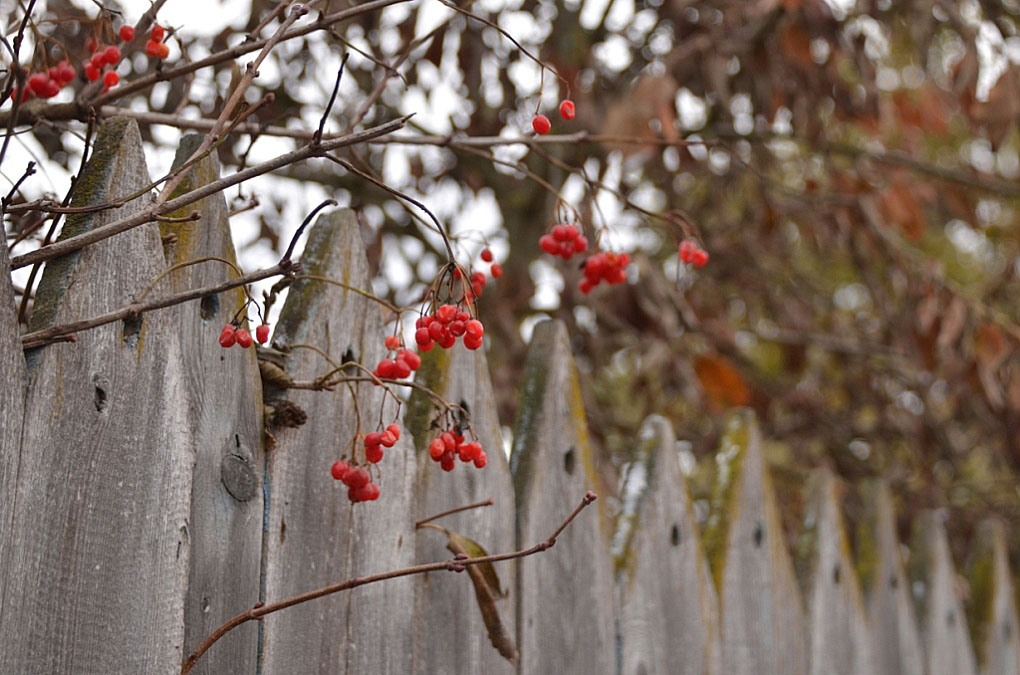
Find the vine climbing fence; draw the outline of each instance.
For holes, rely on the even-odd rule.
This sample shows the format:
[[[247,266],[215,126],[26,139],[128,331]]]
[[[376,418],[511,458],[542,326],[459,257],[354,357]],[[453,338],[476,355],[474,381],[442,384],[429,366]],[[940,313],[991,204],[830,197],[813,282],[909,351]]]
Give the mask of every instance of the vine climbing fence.
[[[357,430],[357,409],[397,414],[396,402],[367,381],[325,391],[300,388],[346,357],[373,364],[383,353],[383,315],[370,299],[350,289],[368,287],[368,267],[352,213],[340,209],[317,218],[270,346],[261,350],[221,349],[214,338],[244,300],[240,288],[81,331],[75,338],[25,350],[13,303],[6,244],[0,255],[0,673],[174,673],[209,633],[240,612],[353,577],[449,558],[450,537],[414,525],[422,517],[491,498],[494,505],[448,515],[441,524],[492,552],[513,551],[543,540],[588,490],[600,491],[586,432],[585,415],[565,329],[556,321],[538,325],[532,338],[507,462],[484,353],[457,348],[429,353],[415,380],[466,409],[490,460],[485,470],[444,472],[427,455],[433,412],[426,396],[413,390],[399,412],[405,433],[380,465],[383,498],[370,504],[350,504],[326,471]],[[918,520],[909,550],[898,542],[889,492],[879,483],[862,499],[870,511],[850,553],[838,480],[822,469],[805,489],[807,516],[789,548],[757,424],[749,410],[732,414],[718,455],[720,486],[707,517],[697,521],[668,421],[649,419],[617,514],[602,499],[564,530],[550,551],[496,564],[485,599],[469,577],[445,569],[363,586],[272,613],[231,630],[195,663],[195,673],[619,673],[1009,675],[1020,674],[1020,629],[1002,523],[988,522],[959,573],[954,565],[939,512]],[[235,261],[224,198],[215,193],[197,205],[199,220],[150,223],[47,263],[35,298],[30,334],[129,306],[168,267],[208,255]],[[101,130],[74,205],[100,204],[150,184],[139,133],[132,121],[112,119]],[[209,263],[176,268],[150,290],[154,297],[229,281],[230,267]],[[146,207],[145,196],[114,210],[71,215],[61,236],[74,236]],[[214,158],[199,163],[177,189],[190,190],[218,177]],[[189,158],[199,141],[185,138],[178,159]]]

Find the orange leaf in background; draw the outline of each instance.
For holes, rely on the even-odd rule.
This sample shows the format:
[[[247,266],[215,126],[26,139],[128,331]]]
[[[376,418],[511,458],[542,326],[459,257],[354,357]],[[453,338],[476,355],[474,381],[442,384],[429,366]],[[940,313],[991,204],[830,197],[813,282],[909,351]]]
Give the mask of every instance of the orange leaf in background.
[[[992,369],[996,369],[1010,352],[1003,332],[995,323],[985,322],[978,327],[975,338],[975,356],[979,365]]]
[[[915,241],[919,240],[923,234],[925,229],[924,214],[910,186],[900,181],[887,186],[879,195],[879,204],[886,222],[899,226],[907,237]]]
[[[788,24],[782,31],[780,35],[780,51],[787,60],[805,69],[817,68],[811,54],[810,37],[801,27],[794,24]]]
[[[717,410],[746,405],[750,398],[750,391],[743,377],[732,363],[724,357],[717,355],[699,356],[694,363],[694,368],[702,388],[708,399],[711,407]]]

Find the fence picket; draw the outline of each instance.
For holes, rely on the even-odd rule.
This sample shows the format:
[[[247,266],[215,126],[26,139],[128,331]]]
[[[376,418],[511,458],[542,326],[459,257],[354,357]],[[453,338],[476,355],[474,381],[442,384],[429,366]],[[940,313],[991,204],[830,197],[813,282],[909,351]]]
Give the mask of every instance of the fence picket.
[[[379,463],[381,495],[377,502],[350,504],[344,486],[330,477],[329,466],[351,448],[352,439],[358,431],[355,410],[360,410],[364,432],[374,430],[378,419],[387,425],[396,415],[395,405],[370,383],[350,384],[357,395],[357,408],[345,383],[331,392],[301,390],[267,391],[268,402],[279,410],[283,398],[307,412],[307,422],[296,428],[272,428],[276,445],[267,448],[266,484],[268,520],[264,543],[264,600],[272,602],[353,577],[405,566],[413,561],[415,534],[411,517],[415,457],[407,433]],[[412,662],[412,613],[407,609],[413,592],[413,579],[404,578],[362,587],[265,617],[263,631],[263,673],[410,672]],[[322,351],[337,365],[348,355],[370,367],[383,355],[383,338],[379,306],[358,293],[320,280],[300,279],[292,285],[272,343],[277,350],[289,350],[278,360],[294,380],[308,382],[332,369],[332,363],[307,345]],[[310,231],[302,260],[303,274],[329,278],[357,289],[368,286],[367,264],[353,211],[340,210],[320,216]],[[361,441],[354,443],[364,462]]]
[[[238,289],[171,308],[183,349],[183,379],[189,393],[188,427],[191,432],[190,445],[196,457],[192,486],[189,534],[192,542],[185,613],[185,648],[188,653],[209,633],[232,616],[259,601],[263,500],[260,482],[263,473],[261,381],[254,351],[237,348],[225,350],[218,343],[219,331],[244,303],[244,293]],[[169,216],[182,218],[197,210],[202,218],[196,221],[160,223],[168,266],[212,255],[237,264],[227,215],[228,209],[223,193],[218,193]],[[258,626],[250,622],[229,633],[196,666],[192,673],[254,672],[258,645]],[[172,272],[151,293],[160,294],[224,282],[237,275],[223,262],[208,261]],[[214,153],[189,170],[172,197],[218,179],[219,167]],[[173,165],[179,166],[197,149],[203,137],[191,134],[183,139]]]
[[[517,546],[530,546],[543,540],[559,520],[573,509],[588,489],[598,490],[579,387],[564,324],[547,320],[534,328],[523,376],[511,458],[517,509]],[[556,547],[542,554],[519,560],[517,584],[517,615],[521,673],[603,673],[616,662],[612,568],[605,527],[593,511],[582,515],[558,538]],[[577,592],[578,583],[591,592]]]
[[[753,411],[741,410],[730,416],[720,451],[720,491],[710,517],[704,540],[720,597],[722,648],[722,672],[735,675],[752,674],[801,675],[807,671],[807,633],[801,601],[782,527],[775,496],[763,454],[761,435]]]
[[[1001,520],[991,519],[981,524],[968,568],[971,629],[979,658],[981,675],[1020,675],[1020,636],[1014,587],[1007,554],[1006,528]]]
[[[11,539],[14,533],[12,519],[20,461],[22,429],[26,390],[25,360],[21,347],[19,326],[9,268],[9,258],[4,228],[0,226],[0,371],[3,375],[0,379],[0,480],[0,570],[9,569],[8,556],[11,550]],[[4,580],[0,578],[0,617],[4,614]]]
[[[183,611],[189,552],[188,514],[193,457],[188,446],[187,390],[183,383],[179,340],[168,313],[156,312],[133,321],[111,324],[81,333],[77,342],[42,346],[29,355],[29,384],[9,568],[5,570],[5,602],[0,624],[0,672],[78,673],[105,672],[177,673],[182,657]],[[48,263],[38,288],[32,319],[33,329],[83,318],[124,306],[165,268],[157,226],[150,223]],[[115,119],[105,123],[98,134],[92,157],[79,182],[77,205],[98,204],[136,192],[149,182],[138,129],[134,121]],[[67,237],[139,211],[150,201],[145,195],[117,209],[69,216],[61,236]]]
[[[459,344],[451,350],[435,349],[426,354],[416,380],[454,404],[467,405],[471,424],[487,455],[487,466],[480,470],[461,463],[449,474],[428,456],[428,444],[448,427],[432,427],[438,413],[433,400],[417,390],[411,397],[406,421],[417,446],[418,476],[415,482],[417,519],[492,497],[493,506],[455,514],[436,523],[478,542],[491,554],[514,548],[514,493],[484,352],[468,350]],[[475,592],[467,575],[458,575],[443,571],[426,575],[415,586],[415,672],[424,674],[441,673],[513,673],[517,669],[492,646],[476,603]],[[496,603],[503,624],[516,644],[515,598],[509,597],[515,582],[515,566],[510,562],[495,566],[503,591],[509,595]],[[416,560],[422,563],[451,557],[443,534],[425,529],[416,534]]]
[[[920,594],[915,592],[924,615],[924,642],[926,653],[928,675],[974,675],[977,670],[966,618],[961,601],[958,577],[951,558],[941,512],[926,512],[915,520],[910,568]]]
[[[623,675],[662,673],[713,675],[720,673],[720,658],[718,601],[701,545],[693,510],[675,446],[675,437],[670,423],[664,417],[646,419],[644,431],[649,432],[642,459],[630,470],[637,473],[627,481],[646,482],[639,494],[624,494],[625,500],[637,502],[635,512],[624,511],[618,535],[624,548],[618,557],[620,606],[619,613]]]
[[[827,469],[823,469],[816,476],[817,489],[810,517],[813,522],[810,548],[813,552],[811,589],[809,603],[810,643],[810,672],[814,675],[871,675],[875,670],[871,640],[862,594],[851,556],[840,507],[835,476]]]

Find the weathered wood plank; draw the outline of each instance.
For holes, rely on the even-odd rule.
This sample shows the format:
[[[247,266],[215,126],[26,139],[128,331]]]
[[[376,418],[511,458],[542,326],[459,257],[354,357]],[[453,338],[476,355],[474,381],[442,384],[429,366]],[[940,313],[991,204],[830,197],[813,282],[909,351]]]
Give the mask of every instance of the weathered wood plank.
[[[909,589],[909,582],[904,570],[903,559],[896,533],[894,510],[888,488],[882,481],[873,485],[864,496],[869,513],[857,536],[859,564],[867,591],[868,618],[871,629],[875,663],[875,674],[880,675],[922,675],[924,671],[924,660],[919,629]]]
[[[196,458],[192,486],[189,532],[191,542],[188,591],[185,607],[185,648],[188,653],[212,630],[259,599],[263,504],[260,480],[263,474],[261,381],[254,350],[235,347],[226,351],[217,343],[220,330],[244,303],[244,291],[238,289],[172,309],[183,349],[183,379],[188,391],[188,442]],[[202,219],[195,221],[160,224],[168,266],[212,255],[237,264],[227,214],[229,209],[221,192],[169,216],[184,217],[197,209]],[[194,668],[192,673],[255,673],[258,645],[258,624],[248,623],[227,634]],[[237,275],[224,263],[210,261],[172,271],[151,293],[161,294],[215,284]],[[200,161],[183,179],[173,196],[218,179],[219,168],[215,154]],[[190,157],[203,138],[197,134],[184,137],[175,159],[175,167]]]
[[[448,351],[437,347],[425,354],[416,381],[426,385],[449,402],[467,407],[472,428],[487,455],[487,465],[482,469],[460,462],[452,472],[446,472],[429,457],[428,444],[445,428],[431,428],[439,413],[431,399],[416,390],[410,401],[406,419],[409,430],[414,433],[417,448],[418,476],[415,482],[415,520],[458,507],[492,498],[495,505],[447,516],[436,523],[476,541],[490,553],[513,550],[515,542],[514,491],[503,443],[487,364],[483,350],[469,350],[459,344]],[[517,669],[492,646],[480,613],[469,575],[444,572],[428,574],[415,583],[415,653],[414,672],[423,674],[442,673],[513,673]],[[425,528],[416,534],[417,562],[427,562],[451,557],[444,535]],[[516,642],[515,600],[508,596],[497,603],[502,623]],[[495,566],[504,593],[514,588],[515,568],[512,561]]]
[[[815,675],[871,675],[875,670],[870,633],[862,594],[851,556],[840,507],[835,476],[827,469],[821,469],[813,478],[815,492],[807,519],[809,526],[805,544],[812,552],[810,598],[808,604],[810,632],[810,674]]]
[[[554,549],[519,561],[518,572],[517,618],[521,673],[592,673],[613,672],[616,662],[612,565],[601,505],[598,514],[586,512],[561,534]],[[530,546],[543,540],[591,488],[599,493],[581,397],[565,326],[556,320],[539,324],[534,330],[522,379],[511,461],[517,504],[517,546]]]
[[[968,566],[970,624],[978,652],[981,675],[1020,675],[1020,636],[1014,586],[1007,556],[1006,529],[1000,520],[990,520],[981,524],[974,552]]]
[[[924,644],[927,666],[927,675],[975,675],[977,668],[961,596],[960,583],[951,558],[941,512],[927,512],[914,519],[911,564],[911,575],[914,580],[915,595],[924,616]]]
[[[289,401],[307,412],[307,423],[297,428],[274,428],[275,448],[267,449],[266,479],[268,520],[264,543],[264,600],[272,602],[349,578],[406,566],[412,562],[415,548],[412,509],[415,456],[406,432],[377,467],[381,494],[377,502],[350,504],[344,486],[330,478],[330,465],[349,451],[359,425],[349,389],[341,384],[333,392],[300,390],[283,392]],[[362,587],[268,616],[263,623],[263,674],[297,673],[378,672],[405,673],[411,671],[413,579],[405,578]],[[361,295],[322,281],[299,280],[291,288],[272,342],[275,348],[289,351],[283,364],[296,381],[309,381],[331,370],[331,364],[315,351],[298,345],[313,345],[339,363],[346,353],[371,369],[384,352],[379,306]],[[305,274],[327,277],[360,289],[368,286],[367,264],[355,217],[352,211],[340,210],[319,217],[309,234],[302,261]],[[397,414],[391,399],[383,400],[382,390],[368,383],[354,384],[363,431],[372,431],[380,418],[387,425]],[[281,393],[266,390],[271,403]]]
[[[0,617],[4,614],[4,588],[11,565],[7,558],[11,550],[12,522],[14,507],[15,491],[20,464],[20,453],[26,389],[25,359],[21,348],[20,333],[11,281],[6,239],[4,227],[0,224],[0,374],[0,479]]]
[[[675,437],[670,423],[665,418],[655,417],[645,421],[642,456],[631,468],[624,489],[625,508],[616,534],[623,551],[618,555],[622,668],[623,675],[650,675],[654,673],[673,673],[679,675],[712,675],[720,673],[720,656],[718,601],[701,545],[693,510],[676,449]]]
[[[182,658],[183,610],[189,553],[188,516],[193,458],[187,443],[187,390],[182,379],[180,346],[170,313],[156,311],[133,322],[108,325],[78,334],[78,344],[55,344],[35,350],[28,358],[30,380],[13,526],[12,565],[5,587],[5,608],[0,624],[0,673],[178,672]],[[124,305],[166,267],[156,226],[151,223],[48,263],[39,286],[32,321],[33,328],[85,318]],[[135,192],[149,181],[138,129],[133,120],[108,120],[97,136],[93,156],[81,178],[76,205],[97,204]],[[67,237],[139,211],[150,203],[148,195],[115,210],[69,216],[61,236]]]
[[[763,454],[761,435],[753,412],[741,409],[730,417],[717,459],[720,467],[719,488],[706,530],[704,541],[720,597],[722,645],[722,672],[733,675],[754,674],[801,675],[807,671],[807,633],[802,605],[783,531],[775,496]]]

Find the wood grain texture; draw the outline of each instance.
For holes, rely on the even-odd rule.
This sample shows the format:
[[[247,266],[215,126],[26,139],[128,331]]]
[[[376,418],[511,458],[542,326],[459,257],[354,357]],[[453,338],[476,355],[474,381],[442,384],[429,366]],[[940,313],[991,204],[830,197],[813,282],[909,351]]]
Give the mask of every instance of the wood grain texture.
[[[981,675],[1020,675],[1020,638],[1014,585],[1007,555],[1007,532],[1005,524],[996,518],[981,523],[968,565],[969,614],[971,633],[976,643]]]
[[[189,532],[191,540],[188,592],[185,607],[185,648],[188,653],[207,635],[226,620],[256,603],[259,595],[263,508],[261,480],[264,469],[261,381],[254,349],[224,349],[217,343],[220,331],[245,301],[241,288],[170,309],[183,349],[183,379],[188,391],[188,443],[196,458],[192,486]],[[202,215],[199,221],[160,224],[168,266],[212,255],[237,264],[227,214],[229,209],[221,192],[169,216],[184,217],[196,210]],[[193,673],[255,672],[258,647],[258,625],[251,622],[229,633],[193,668]],[[149,293],[151,297],[218,283],[237,276],[228,266],[218,262],[205,262],[172,272]],[[182,180],[173,196],[216,180],[220,172],[215,154],[200,161]],[[187,159],[198,147],[203,137],[193,134],[184,138],[175,158],[175,167]]]
[[[810,523],[809,548],[813,550],[808,608],[808,619],[810,627],[810,674],[815,675],[871,675],[875,670],[870,632],[861,589],[851,556],[837,492],[836,478],[829,469],[822,469],[813,477],[814,493],[808,519]]]
[[[626,507],[621,517],[616,540],[620,542],[619,613],[623,675],[651,675],[657,673],[673,673],[677,675],[717,675],[721,665],[718,601],[701,545],[698,528],[677,453],[675,437],[671,425],[665,418],[655,417],[644,422],[642,457],[629,469],[624,496]]]
[[[21,440],[26,390],[25,359],[21,348],[20,331],[10,274],[8,253],[4,227],[0,227],[0,374],[0,479],[0,618],[4,613],[4,589],[11,566],[7,557],[11,550],[11,539],[13,532],[12,517],[14,513],[16,489],[20,465]]]
[[[503,443],[487,364],[483,350],[468,350],[459,343],[449,351],[437,347],[425,355],[416,379],[450,402],[468,407],[471,426],[487,455],[487,466],[482,469],[458,461],[455,470],[446,473],[428,454],[428,444],[447,427],[431,428],[438,411],[433,402],[421,392],[413,393],[406,418],[409,430],[414,433],[418,466],[414,521],[460,506],[492,498],[495,505],[447,516],[436,523],[476,541],[490,554],[514,550],[514,491]],[[491,645],[468,575],[443,571],[420,577],[415,584],[415,672],[424,674],[441,673],[515,673],[517,669]],[[495,565],[502,589],[510,595],[497,603],[502,622],[513,637],[516,632],[514,587],[516,566],[510,561]],[[417,562],[438,561],[451,556],[442,533],[423,528],[416,536]]]
[[[517,618],[521,673],[594,673],[613,672],[616,662],[612,565],[601,507],[597,513],[589,508],[560,535],[555,548],[519,561],[518,572]],[[556,320],[536,325],[528,352],[521,386],[511,462],[516,494],[518,547],[530,546],[544,540],[590,489],[599,493],[578,381],[564,325]]]
[[[974,675],[977,671],[975,659],[961,596],[961,586],[950,554],[941,512],[927,512],[915,519],[910,567],[915,586],[921,593],[914,592],[924,615],[924,642],[928,675]]]
[[[188,523],[193,457],[188,446],[187,401],[178,336],[168,313],[156,312],[132,323],[112,324],[80,333],[76,344],[61,343],[40,348],[28,357],[30,379],[15,509],[11,568],[5,587],[4,615],[0,621],[0,673],[174,673],[182,660],[183,610],[190,544]],[[33,328],[84,318],[124,305],[165,268],[157,226],[148,224],[48,263],[38,289],[32,320]],[[97,204],[135,192],[149,181],[137,126],[133,121],[114,119],[105,123],[98,134],[93,155],[80,180],[75,205]],[[69,217],[61,236],[67,237],[139,211],[150,202],[148,195],[114,210]]]
[[[387,449],[375,475],[382,491],[378,501],[351,505],[344,486],[330,477],[330,464],[350,453],[352,440],[358,431],[355,406],[346,385],[331,391],[266,391],[270,401],[284,396],[308,413],[307,423],[297,428],[274,429],[276,447],[267,450],[267,478],[268,520],[264,546],[264,600],[272,602],[336,582],[412,564],[415,545],[412,512],[415,456],[406,432],[395,447]],[[263,628],[263,671],[266,675],[300,673],[409,673],[412,664],[413,578],[404,578],[361,587],[267,616]],[[274,337],[273,347],[287,352],[285,368],[294,379],[308,382],[333,368],[322,355],[297,345],[314,345],[339,363],[346,352],[371,369],[384,353],[379,305],[351,291],[319,281],[301,280],[292,285]],[[328,277],[362,289],[368,286],[367,262],[353,211],[339,210],[319,217],[310,232],[301,262],[307,274]],[[380,419],[385,426],[397,413],[391,398],[383,403],[382,390],[367,383],[353,385],[364,431],[374,430]],[[363,446],[359,438],[355,444],[363,463]]]
[[[781,523],[775,496],[763,454],[761,435],[753,412],[741,409],[730,416],[717,460],[720,466],[719,494],[714,499],[712,514],[707,525],[705,543],[720,597],[722,644],[722,672],[733,675],[754,674],[801,675],[807,671],[807,632],[801,600]]]
[[[868,508],[868,515],[857,537],[860,560],[858,566],[865,570],[869,624],[872,632],[876,675],[924,675],[924,657],[916,614],[910,594],[910,584],[904,569],[903,558],[895,527],[895,515],[888,487],[879,481],[866,490],[864,501]]]

